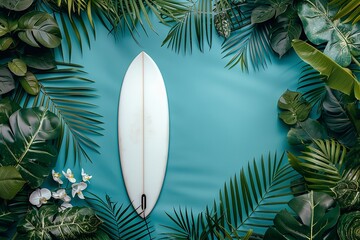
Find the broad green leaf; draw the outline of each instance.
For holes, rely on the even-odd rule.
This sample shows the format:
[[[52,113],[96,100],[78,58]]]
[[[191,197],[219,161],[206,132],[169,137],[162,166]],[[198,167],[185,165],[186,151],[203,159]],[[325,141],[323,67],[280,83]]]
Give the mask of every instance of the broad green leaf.
[[[4,67],[0,67],[0,95],[4,94],[9,92],[15,88],[15,82],[11,73],[8,69],[9,68]]]
[[[25,76],[25,75],[27,71],[27,67],[25,62],[20,59],[16,59],[18,58],[14,59],[10,62],[8,62],[8,67],[12,73],[16,75],[17,76]]]
[[[339,236],[341,240],[358,240],[360,236],[359,232],[360,226],[360,211],[354,211],[352,212],[346,213],[341,216],[339,220],[337,231],[338,235]]]
[[[10,37],[4,37],[0,38],[0,51],[4,51],[8,49],[14,42],[12,38]]]
[[[302,147],[305,145],[310,144],[313,140],[320,139],[324,139],[328,137],[326,130],[323,125],[322,125],[317,121],[313,119],[309,118],[308,119],[304,121],[299,123],[299,125],[295,128],[291,128],[288,133],[287,137],[289,144]]]
[[[54,48],[59,46],[61,42],[61,34],[58,26],[54,18],[50,14],[43,12],[37,11],[33,11],[27,13],[20,18],[18,23],[19,30],[18,35],[20,39],[31,46],[36,47],[43,46],[49,48]]]
[[[6,8],[10,10],[17,11],[21,11],[25,10],[30,7],[33,2],[33,0],[1,0],[0,5],[0,7],[2,7]]]
[[[51,167],[54,163],[57,157],[57,149],[47,141],[57,138],[60,128],[60,123],[58,118],[52,113],[42,108],[32,108],[30,109],[21,109],[10,116],[9,120],[9,124],[5,124],[0,127],[0,150],[1,154],[0,159],[0,166],[4,166],[11,165],[16,167],[24,179],[29,182],[30,186],[35,188],[41,185],[43,181],[49,174]]]
[[[15,167],[11,166],[4,166],[0,167],[0,198],[7,200],[9,200],[15,197],[15,196],[21,189],[25,183],[24,179],[21,176],[19,172]]]
[[[40,86],[36,77],[34,74],[28,71],[24,77],[20,77],[19,79],[20,83],[26,92],[31,95],[37,95],[40,91]]]
[[[17,229],[21,240],[21,236],[26,239],[41,239],[45,240],[58,239],[64,240],[69,239],[76,239],[96,232],[98,227],[102,223],[91,208],[85,207],[74,207],[65,209],[63,212],[58,212],[58,207],[53,205],[43,206],[39,209],[34,209],[28,213],[24,219],[20,221]]]
[[[288,203],[289,207],[293,210],[296,215],[291,214],[286,209],[277,214],[274,220],[274,225],[267,230],[263,239],[290,240],[307,240],[311,239],[313,240],[336,239],[336,232],[331,232],[335,226],[340,215],[340,208],[334,199],[326,193],[310,191],[312,192],[294,198]],[[328,236],[330,231],[333,236]]]
[[[257,23],[261,23],[269,20],[274,17],[276,12],[274,8],[272,6],[268,5],[260,5],[253,10],[251,16],[251,23],[253,24]]]
[[[8,98],[4,98],[0,100],[0,124],[2,124],[7,123],[10,116],[16,111],[20,109],[20,106],[16,103]]]
[[[273,50],[281,57],[291,48],[291,41],[300,37],[302,30],[302,26],[298,17],[297,12],[293,8],[289,8],[286,12],[278,16],[275,20],[276,22],[271,30],[270,37],[270,42]]]
[[[47,70],[54,69],[56,66],[55,58],[53,52],[49,49],[43,49],[40,53],[39,51],[25,52],[21,57],[21,59],[25,62],[28,67],[40,70]]]
[[[7,235],[15,222],[19,219],[18,218],[17,214],[10,211],[7,208],[5,201],[0,201],[0,239],[8,239],[9,237]]]
[[[334,21],[332,20],[337,10],[332,10],[328,6],[328,0],[306,0],[299,3],[298,8],[299,16],[303,24],[305,33],[310,41],[316,45],[324,43],[327,43],[324,53],[327,55],[340,65],[345,67],[351,64],[352,58],[360,55],[360,24],[352,25],[343,23],[338,20]]]
[[[291,125],[295,124],[302,121],[306,120],[311,110],[311,105],[305,101],[302,97],[301,93],[295,92],[288,90],[279,98],[278,103],[278,107],[283,110],[279,115],[279,116],[286,124]]]
[[[326,76],[325,82],[329,87],[333,89],[338,90],[348,95],[354,94],[356,99],[360,99],[360,85],[358,81],[354,76],[349,70],[342,67],[335,62],[324,54],[312,46],[305,42],[301,40],[293,40],[292,45],[297,54],[302,60],[310,65],[315,69],[322,75]]]

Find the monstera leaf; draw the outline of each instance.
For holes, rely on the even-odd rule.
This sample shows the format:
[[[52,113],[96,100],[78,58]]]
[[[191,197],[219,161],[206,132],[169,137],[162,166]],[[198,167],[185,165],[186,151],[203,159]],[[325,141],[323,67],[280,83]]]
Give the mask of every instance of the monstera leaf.
[[[33,0],[2,0],[0,3],[0,7],[2,7],[6,8],[10,10],[17,11],[21,11],[25,10],[30,7],[33,2]]]
[[[341,22],[332,20],[337,11],[327,6],[329,1],[325,0],[306,0],[300,2],[298,9],[299,16],[303,24],[305,33],[310,41],[316,45],[324,43],[327,43],[324,53],[327,55],[340,65],[345,67],[350,65],[353,57],[356,57],[360,55],[360,50],[359,46],[360,42],[359,33],[360,35],[360,25],[358,24],[353,25],[349,23],[345,24]]]
[[[251,21],[253,24],[257,23],[261,23],[269,20],[275,16],[276,17],[285,12],[287,8],[290,4],[290,0],[262,0],[256,2],[261,5],[256,7],[255,7],[252,12],[251,17]]]
[[[302,121],[306,120],[311,110],[311,106],[310,104],[306,102],[306,100],[302,98],[301,93],[295,92],[288,90],[279,98],[278,102],[278,106],[279,108],[285,110],[279,114],[279,116],[286,124],[291,125],[295,124]]]
[[[358,240],[360,237],[360,230],[359,232],[360,226],[360,211],[354,211],[356,212],[352,212],[342,215],[339,221],[337,231],[339,236],[341,240]]]
[[[59,46],[61,42],[61,34],[58,26],[55,20],[52,16],[47,13],[42,12],[38,11],[32,11],[24,15],[19,19],[18,26],[19,30],[18,35],[21,40],[33,47],[38,47],[43,46],[49,48],[54,48]]]
[[[293,128],[290,129],[287,135],[287,137],[289,144],[296,146],[302,147],[307,144],[309,144],[313,141],[317,139],[325,139],[329,136],[328,135],[324,126],[317,121],[313,119],[309,118],[309,119],[299,123],[297,127]]]
[[[286,210],[283,210],[277,214],[274,220],[274,226],[270,227],[265,234],[264,239],[289,240],[307,240],[311,239],[313,240],[336,239],[336,231],[332,231],[340,215],[340,208],[334,199],[325,193],[310,191],[312,192],[293,198],[288,204],[291,209],[296,213],[296,217]]]
[[[9,118],[13,113],[19,109],[20,109],[20,106],[16,103],[12,101],[8,98],[4,98],[0,100],[0,124],[2,124],[7,123]]]
[[[24,179],[28,181],[31,187],[37,187],[41,185],[44,179],[48,176],[51,166],[57,158],[57,152],[54,146],[46,141],[56,139],[60,129],[60,123],[58,118],[52,113],[40,107],[40,108],[21,109],[10,116],[9,120],[9,124],[5,124],[0,127],[0,165],[5,166],[10,165],[16,167]]]
[[[42,206],[39,210],[34,208],[26,216],[18,225],[18,232],[19,234],[18,239],[41,239],[45,240],[58,239],[66,240],[67,239],[76,239],[84,235],[95,233],[98,227],[102,222],[95,214],[91,208],[85,207],[74,207],[65,209],[63,212],[58,212],[58,207],[53,205],[49,206]]]

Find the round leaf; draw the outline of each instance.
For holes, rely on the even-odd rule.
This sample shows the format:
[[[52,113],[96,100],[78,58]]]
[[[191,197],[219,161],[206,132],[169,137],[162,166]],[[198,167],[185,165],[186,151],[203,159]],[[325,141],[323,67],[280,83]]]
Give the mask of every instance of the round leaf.
[[[54,48],[60,45],[61,41],[61,34],[58,26],[55,20],[52,16],[47,13],[42,12],[38,11],[33,11],[24,15],[20,18],[18,23],[19,31],[18,35],[21,40],[33,47],[38,47],[43,46],[49,48]]]
[[[256,23],[261,23],[269,20],[274,17],[276,12],[274,8],[272,6],[268,5],[263,5],[256,7],[252,12],[251,17],[251,21],[253,24]]]
[[[33,0],[3,0],[0,2],[0,6],[3,7],[4,7],[10,10],[17,11],[21,11],[25,10],[30,7],[33,2]]]
[[[40,86],[37,79],[35,75],[30,72],[27,72],[25,76],[19,79],[20,83],[26,92],[31,95],[36,95],[38,94],[40,90]]]
[[[25,76],[25,75],[27,71],[27,67],[25,63],[25,62],[20,59],[14,59],[10,62],[8,62],[8,67],[12,73],[16,75],[17,76]]]
[[[10,37],[4,37],[0,39],[0,51],[4,51],[8,49],[14,42],[12,38]]]
[[[0,167],[0,198],[7,200],[9,200],[13,198],[21,189],[25,183],[25,182],[16,168],[12,166],[2,166],[4,167]]]
[[[11,73],[8,69],[9,68],[4,67],[0,67],[0,95],[4,94],[9,92],[15,88],[15,82]]]

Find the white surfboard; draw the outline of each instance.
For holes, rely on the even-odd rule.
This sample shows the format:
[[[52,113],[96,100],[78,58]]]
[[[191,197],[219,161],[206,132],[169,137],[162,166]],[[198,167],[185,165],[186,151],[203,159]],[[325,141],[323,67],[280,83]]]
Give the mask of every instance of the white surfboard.
[[[167,96],[163,79],[160,71],[155,63],[145,52],[141,52],[132,62],[129,67],[124,78],[121,89],[118,115],[119,147],[122,172],[128,195],[134,207],[140,216],[144,218],[149,215],[156,203],[162,188],[165,175],[168,155],[169,135],[169,116]]]

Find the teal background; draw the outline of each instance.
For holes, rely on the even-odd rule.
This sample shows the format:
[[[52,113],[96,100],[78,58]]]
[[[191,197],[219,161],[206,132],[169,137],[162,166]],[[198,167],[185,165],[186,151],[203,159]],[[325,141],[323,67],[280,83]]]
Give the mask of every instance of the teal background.
[[[165,231],[160,225],[171,223],[165,212],[171,213],[173,208],[184,207],[191,208],[195,213],[204,210],[205,206],[217,198],[219,190],[228,179],[254,158],[260,159],[261,155],[278,152],[280,155],[287,147],[286,138],[287,128],[278,119],[277,100],[286,89],[295,89],[299,72],[298,58],[292,53],[279,60],[275,55],[267,69],[243,74],[238,66],[230,70],[223,68],[229,59],[222,59],[221,50],[222,39],[215,35],[212,48],[202,53],[195,48],[191,55],[177,54],[161,44],[170,28],[155,23],[156,33],[148,31],[148,37],[140,30],[137,44],[129,34],[118,34],[116,38],[100,25],[97,26],[97,38],[91,40],[91,49],[84,47],[83,54],[76,48],[70,61],[83,65],[88,77],[96,81],[92,86],[97,89],[98,97],[90,100],[99,107],[94,110],[103,116],[103,136],[93,137],[100,146],[100,154],[89,152],[93,163],[82,161],[82,167],[93,177],[88,189],[101,196],[109,194],[115,202],[128,204],[129,202],[122,177],[118,150],[117,119],[118,103],[122,80],[131,61],[142,51],[148,53],[157,64],[163,76],[167,90],[170,114],[170,140],[167,170],[162,192],[154,209],[149,218],[156,231],[155,235]],[[73,166],[72,160],[64,167],[64,151],[62,151],[55,169],[59,171]]]

